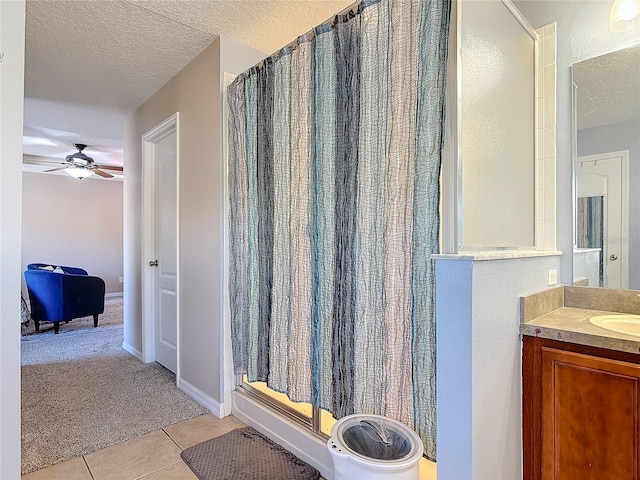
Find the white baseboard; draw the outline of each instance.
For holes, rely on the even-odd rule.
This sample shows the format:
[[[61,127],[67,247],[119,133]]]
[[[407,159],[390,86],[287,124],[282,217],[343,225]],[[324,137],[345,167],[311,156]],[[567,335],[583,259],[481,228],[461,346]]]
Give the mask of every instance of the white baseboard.
[[[105,296],[106,300],[108,298],[112,298],[123,297],[123,292],[115,292],[111,293],[106,293]]]
[[[142,361],[142,352],[141,352],[126,342],[123,341],[122,346],[123,349],[137,358]]]
[[[322,476],[328,480],[333,480],[334,476],[333,461],[328,450],[326,442],[308,430],[274,411],[251,397],[237,390],[232,393],[233,401],[233,415],[244,423],[251,426],[307,463],[319,470]]]
[[[219,418],[225,417],[224,406],[194,386],[182,379],[178,379],[178,389],[182,391],[199,403],[210,410],[212,414]]]

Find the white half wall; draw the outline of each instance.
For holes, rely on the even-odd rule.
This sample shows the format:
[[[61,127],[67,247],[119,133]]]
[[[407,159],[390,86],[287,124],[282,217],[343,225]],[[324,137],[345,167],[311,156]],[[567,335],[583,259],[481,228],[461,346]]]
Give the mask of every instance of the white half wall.
[[[0,323],[2,327],[0,340],[0,478],[8,480],[18,479],[20,475],[20,333],[18,292],[20,288],[20,253],[22,166],[22,137],[24,84],[25,0],[10,1],[0,1],[0,54],[4,56],[0,60]]]
[[[542,257],[480,261],[461,256],[436,259],[437,365],[437,455],[438,480],[474,479],[479,480],[511,479],[522,478],[521,368],[521,338],[519,334],[519,296],[547,288],[548,269],[559,269],[560,255]]]

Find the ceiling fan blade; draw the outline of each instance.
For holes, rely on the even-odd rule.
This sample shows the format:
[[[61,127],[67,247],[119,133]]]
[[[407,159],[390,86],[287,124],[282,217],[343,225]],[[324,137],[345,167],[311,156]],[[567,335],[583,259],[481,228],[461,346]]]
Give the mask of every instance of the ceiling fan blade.
[[[97,168],[94,168],[93,171],[94,172],[98,175],[104,178],[113,178],[113,175],[112,175]]]
[[[111,170],[123,172],[123,167],[119,166],[112,166],[104,165],[100,165],[99,168],[103,170]]]
[[[45,166],[61,165],[65,165],[65,163],[58,160],[43,158],[45,157],[39,157],[25,154],[23,157],[23,163],[28,165]]]
[[[44,170],[43,173],[51,172],[55,171],[64,170],[68,168],[68,166],[64,166],[55,168],[52,169]]]

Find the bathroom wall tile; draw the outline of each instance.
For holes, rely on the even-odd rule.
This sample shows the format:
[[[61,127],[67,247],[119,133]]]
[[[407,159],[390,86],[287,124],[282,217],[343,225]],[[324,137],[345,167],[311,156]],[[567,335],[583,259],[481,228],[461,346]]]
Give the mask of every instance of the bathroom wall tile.
[[[545,189],[544,198],[544,207],[543,220],[553,220],[555,217],[555,197],[553,189]]]
[[[536,98],[542,98],[545,96],[544,85],[544,68],[540,62],[540,66],[537,69],[537,91]]]
[[[544,216],[544,191],[545,190],[541,189],[536,190],[535,213],[536,218],[542,223]],[[541,223],[540,227],[545,226]],[[543,244],[537,243],[538,246]]]
[[[552,158],[547,158],[542,161],[543,165],[543,175],[542,184],[547,188],[556,188],[556,160],[553,156]]]
[[[544,220],[544,243],[545,249],[550,250],[556,250],[556,223],[555,219],[550,219],[548,220]],[[555,201],[555,195],[554,198]]]
[[[556,24],[552,23],[536,30],[538,35],[537,54],[537,78],[538,86],[536,98],[536,105],[538,113],[541,117],[543,130],[539,130],[541,124],[538,122],[536,159],[543,160],[543,165],[539,172],[543,177],[537,176],[536,223],[536,247],[548,250],[556,250],[555,206],[556,202],[556,68]],[[541,107],[539,99],[543,98]]]
[[[536,235],[535,233],[536,241],[536,246],[539,248],[544,248],[544,221],[542,220],[536,220]],[[541,218],[541,215],[536,215],[536,218]]]
[[[544,91],[545,96],[551,95],[555,93],[555,83],[556,79],[555,74],[555,64],[549,65],[544,67],[543,77]]]
[[[537,128],[536,151],[536,159],[540,160],[544,158],[543,156],[544,154],[544,129],[540,128],[538,130]]]
[[[544,66],[543,58],[544,40],[544,26],[535,30],[537,35],[536,50],[536,56],[537,64],[540,68]]]
[[[556,60],[555,35],[555,24],[550,24],[544,27],[543,42],[543,63],[545,66],[554,64]]]
[[[545,103],[545,99],[543,98],[538,98],[537,101],[536,122],[538,130],[539,129],[543,128],[545,125],[545,121],[546,117],[544,109]]]
[[[555,126],[556,122],[556,104],[555,106],[556,99],[556,95],[551,95],[546,97],[542,100],[543,104],[543,110],[542,108],[543,116],[543,127],[551,127]]]
[[[543,149],[543,153],[542,158],[556,158],[556,150],[555,127],[548,127],[544,129]]]
[[[541,159],[535,162],[536,174],[536,181],[537,189],[543,189],[544,184],[545,180],[545,161]]]

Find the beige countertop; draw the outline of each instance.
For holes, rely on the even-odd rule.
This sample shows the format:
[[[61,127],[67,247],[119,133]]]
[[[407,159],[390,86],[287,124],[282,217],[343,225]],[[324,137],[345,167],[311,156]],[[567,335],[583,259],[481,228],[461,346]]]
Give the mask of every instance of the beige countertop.
[[[535,336],[550,339],[632,353],[640,354],[640,337],[608,330],[591,324],[589,318],[602,315],[618,315],[622,313],[630,313],[637,314],[637,306],[640,301],[635,291],[627,291],[631,295],[623,294],[627,301],[624,308],[617,308],[610,310],[598,310],[593,303],[586,308],[578,308],[574,306],[567,306],[566,296],[558,289],[554,291],[542,292],[526,297],[522,297],[521,322],[519,330],[522,335]],[[575,288],[571,288],[571,292],[575,293]],[[585,289],[583,293],[592,293]],[[631,308],[627,307],[631,301]],[[593,294],[588,297],[593,298]]]
[[[525,323],[520,324],[520,333],[524,335],[533,336],[604,348],[632,353],[640,354],[640,337],[625,334],[601,328],[590,323],[589,319],[594,316],[613,314],[620,314],[615,312],[567,307],[562,307],[554,311]]]

